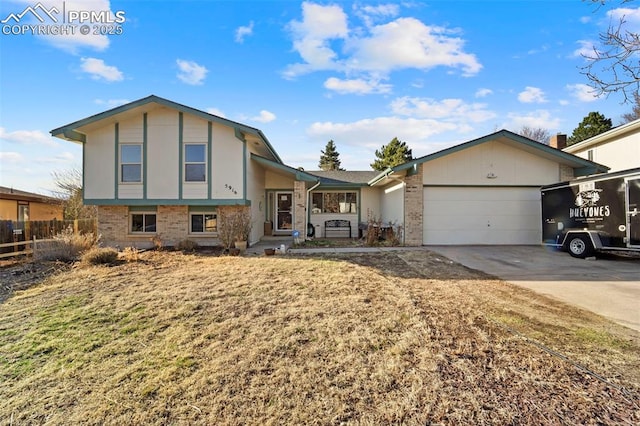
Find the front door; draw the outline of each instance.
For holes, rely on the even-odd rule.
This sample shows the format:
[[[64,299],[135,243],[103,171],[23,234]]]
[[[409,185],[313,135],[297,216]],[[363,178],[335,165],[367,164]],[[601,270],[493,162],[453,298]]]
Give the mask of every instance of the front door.
[[[628,206],[627,214],[628,222],[627,227],[629,246],[632,247],[640,247],[640,179],[627,180],[627,208]]]
[[[293,192],[276,192],[276,204],[275,208],[276,218],[276,231],[291,231],[293,227],[292,225],[293,213]]]

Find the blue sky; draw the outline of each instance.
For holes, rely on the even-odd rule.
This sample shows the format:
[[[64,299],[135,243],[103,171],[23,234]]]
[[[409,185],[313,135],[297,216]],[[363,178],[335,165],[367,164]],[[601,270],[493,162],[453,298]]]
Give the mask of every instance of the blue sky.
[[[0,38],[0,185],[45,194],[54,189],[50,173],[81,167],[81,146],[49,137],[50,130],[111,108],[153,94],[262,129],[286,164],[311,170],[317,169],[320,152],[331,138],[336,143],[344,169],[368,170],[376,150],[396,136],[408,144],[416,158],[505,128],[517,132],[524,126],[569,134],[590,111],[599,111],[619,125],[621,116],[632,109],[617,97],[595,98],[579,68],[586,63],[579,53],[590,50],[611,20],[625,13],[632,29],[640,30],[640,9],[636,3],[612,2],[600,8],[579,0],[547,1],[410,1],[400,3],[357,1],[144,1],[66,0],[41,0],[45,10],[108,11],[125,19],[117,35],[36,35],[13,28],[15,21],[10,19]],[[0,1],[0,21],[37,5],[38,1]],[[38,23],[33,15],[25,14],[19,24]],[[89,20],[90,30],[106,28]]]

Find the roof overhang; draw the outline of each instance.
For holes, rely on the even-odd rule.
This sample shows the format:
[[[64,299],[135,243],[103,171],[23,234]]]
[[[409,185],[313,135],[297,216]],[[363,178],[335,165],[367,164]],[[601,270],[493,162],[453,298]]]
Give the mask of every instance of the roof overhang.
[[[572,153],[582,152],[583,150],[591,148],[600,144],[605,143],[613,139],[621,137],[628,133],[640,132],[640,119],[638,119],[617,127],[605,132],[580,142],[568,146],[563,149],[563,152]]]
[[[286,165],[282,163],[276,162],[252,153],[250,158],[255,161],[267,169],[275,172],[279,174],[283,174],[288,175],[299,181],[311,182],[318,183],[320,180],[320,178],[307,173],[302,170],[296,169]]]

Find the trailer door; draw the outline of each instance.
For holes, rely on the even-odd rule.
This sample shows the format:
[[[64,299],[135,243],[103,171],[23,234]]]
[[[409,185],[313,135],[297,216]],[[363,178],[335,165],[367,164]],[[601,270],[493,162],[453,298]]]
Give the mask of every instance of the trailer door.
[[[637,179],[631,179],[627,181],[627,212],[628,216],[627,229],[629,246],[632,247],[640,248],[640,179],[636,178]]]

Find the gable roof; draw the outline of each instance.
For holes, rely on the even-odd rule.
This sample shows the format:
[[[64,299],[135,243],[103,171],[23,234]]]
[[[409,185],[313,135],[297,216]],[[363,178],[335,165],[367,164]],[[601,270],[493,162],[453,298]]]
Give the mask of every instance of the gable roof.
[[[236,135],[243,139],[244,135],[253,135],[263,142],[268,151],[275,158],[277,162],[282,163],[282,161],[266,137],[261,130],[184,105],[160,97],[155,95],[151,95],[146,97],[114,108],[85,118],[55,129],[51,130],[50,134],[55,137],[75,142],[86,143],[86,135],[79,129],[103,121],[114,120],[115,116],[152,104],[161,105],[172,109],[199,117],[205,120],[221,124],[235,129]]]
[[[319,178],[308,173],[303,170],[293,168],[282,163],[275,162],[266,158],[260,156],[253,153],[251,153],[251,159],[266,167],[268,169],[287,174],[290,174],[295,177],[296,180],[308,182],[314,182],[318,183],[320,179]]]
[[[368,183],[373,186],[391,174],[403,172],[410,174],[414,173],[418,165],[491,141],[497,141],[509,144],[543,157],[551,159],[574,168],[576,176],[581,176],[600,173],[608,171],[609,167],[585,159],[563,151],[503,129],[488,135],[421,157],[388,169],[380,173]]]
[[[319,177],[320,179],[321,186],[326,187],[343,187],[368,186],[369,181],[380,173],[377,171],[354,171],[336,170],[324,171],[320,170],[318,171],[308,171],[309,174]]]
[[[568,146],[562,149],[564,152],[573,153],[581,152],[584,150],[599,144],[605,143],[612,139],[616,138],[628,133],[638,133],[640,138],[640,119],[635,120],[616,127],[597,135],[582,141]]]

